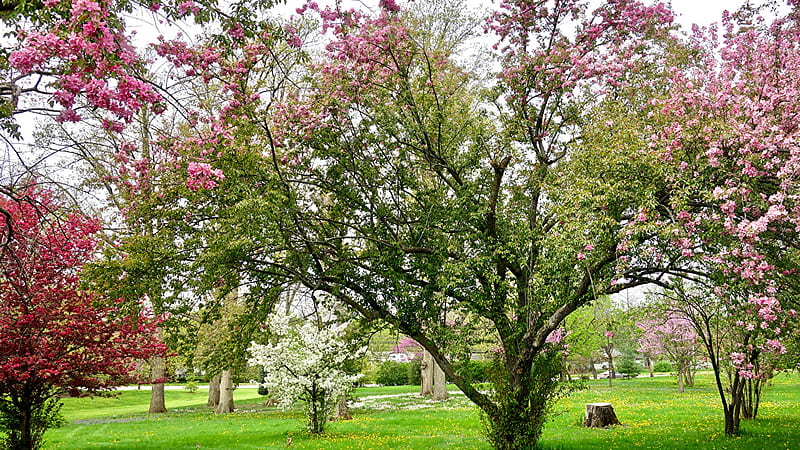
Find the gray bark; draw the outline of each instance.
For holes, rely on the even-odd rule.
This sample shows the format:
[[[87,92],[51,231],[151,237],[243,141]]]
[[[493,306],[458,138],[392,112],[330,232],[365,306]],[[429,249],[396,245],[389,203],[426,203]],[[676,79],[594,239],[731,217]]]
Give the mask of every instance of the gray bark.
[[[421,386],[420,395],[424,396],[428,396],[433,394],[434,363],[431,354],[426,350],[424,350],[422,361],[420,365],[421,375]]]
[[[434,361],[432,361],[434,366],[433,387],[433,400],[441,401],[446,400],[450,397],[447,391],[446,380],[445,374],[442,368]]]
[[[165,406],[165,395],[164,382],[152,384],[150,403],[148,412],[151,414],[168,412]],[[163,380],[166,376],[166,363],[164,357],[154,357],[149,360],[151,367],[151,380]]]
[[[215,413],[220,414],[230,413],[234,411],[233,393],[234,389],[232,381],[232,374],[230,369],[221,372],[220,384],[219,388],[220,392],[219,403],[215,409]]]
[[[337,404],[336,411],[335,415],[338,420],[351,420],[352,418],[347,403],[347,394],[341,396]]]
[[[211,407],[218,407],[220,400],[220,374],[215,374],[209,381],[209,389],[208,398],[206,406]]]

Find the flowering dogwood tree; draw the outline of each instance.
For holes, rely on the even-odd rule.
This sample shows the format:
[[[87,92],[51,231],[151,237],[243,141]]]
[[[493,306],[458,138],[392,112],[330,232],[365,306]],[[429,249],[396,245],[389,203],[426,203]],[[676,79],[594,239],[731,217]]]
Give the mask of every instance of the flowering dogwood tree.
[[[349,323],[321,323],[316,320],[299,320],[295,315],[277,312],[270,316],[265,324],[275,338],[275,342],[266,345],[253,342],[248,350],[252,356],[248,363],[262,367],[266,374],[265,380],[257,380],[268,388],[269,392],[276,397],[281,406],[288,407],[300,399],[306,403],[308,431],[317,434],[324,432],[326,422],[333,412],[339,399],[350,391],[361,375],[348,373],[344,370],[347,363],[360,357],[366,351],[366,347],[359,348],[343,338]]]
[[[0,227],[6,240],[0,248],[0,345],[0,426],[6,435],[4,448],[21,449],[39,448],[43,431],[55,422],[60,404],[58,398],[64,394],[98,394],[131,379],[129,375],[141,359],[165,353],[164,345],[153,338],[155,331],[153,322],[142,317],[132,317],[95,295],[79,288],[80,268],[92,258],[97,245],[93,235],[99,230],[99,222],[84,216],[64,211],[51,193],[32,186],[19,195],[23,200],[16,201],[0,196],[0,208],[10,214],[0,216]]]

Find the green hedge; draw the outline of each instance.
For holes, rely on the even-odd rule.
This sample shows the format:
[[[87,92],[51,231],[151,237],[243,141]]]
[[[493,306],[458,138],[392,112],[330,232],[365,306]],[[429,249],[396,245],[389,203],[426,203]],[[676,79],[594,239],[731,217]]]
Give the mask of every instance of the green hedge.
[[[659,361],[654,364],[653,369],[654,372],[669,372],[673,371],[673,367],[672,366],[669,362],[665,361]]]
[[[378,364],[374,372],[374,382],[385,386],[408,385],[421,385],[420,361],[405,362],[383,361]],[[488,381],[488,370],[492,361],[484,360],[469,360],[467,361],[457,361],[453,363],[454,370],[463,377],[470,383],[480,383]]]
[[[466,380],[470,383],[481,383],[489,381],[488,371],[492,363],[490,360],[468,360],[466,361],[458,361],[454,363],[454,370]]]
[[[380,363],[376,372],[375,382],[385,386],[394,386],[411,384],[409,381],[409,373],[413,370],[410,366],[415,363],[409,362],[405,363],[390,361],[384,361]],[[419,365],[416,364],[417,372],[419,371]],[[420,384],[418,380],[416,384]],[[417,381],[419,376],[417,375]]]

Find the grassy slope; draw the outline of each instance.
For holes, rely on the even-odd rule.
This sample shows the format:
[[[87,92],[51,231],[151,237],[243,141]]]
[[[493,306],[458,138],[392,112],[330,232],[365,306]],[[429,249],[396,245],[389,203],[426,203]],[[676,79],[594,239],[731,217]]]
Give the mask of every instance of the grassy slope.
[[[480,413],[460,395],[443,404],[433,404],[413,396],[364,399],[368,395],[415,393],[419,387],[360,388],[355,394],[354,421],[331,423],[326,437],[312,437],[303,432],[303,413],[298,409],[285,412],[261,406],[254,388],[236,390],[237,407],[245,411],[218,417],[205,408],[205,392],[166,391],[169,414],[150,417],[140,412],[147,410],[149,391],[127,391],[115,399],[66,399],[63,411],[72,424],[46,433],[47,448],[139,448],[146,449],[214,448],[225,449],[248,448],[285,448],[288,437],[292,439],[291,448],[312,449],[340,449],[490,448],[481,436]],[[800,381],[797,374],[778,378],[765,395],[758,420],[743,422],[741,438],[731,439],[721,435],[722,416],[718,398],[709,377],[699,376],[697,385],[683,394],[678,393],[673,378],[615,380],[613,389],[604,382],[590,382],[586,389],[557,404],[557,415],[547,424],[541,443],[544,448],[585,449],[620,448],[689,449],[700,448],[731,449],[800,448],[800,409],[796,394]],[[584,403],[610,401],[624,426],[605,430],[585,429],[577,424],[583,417]]]

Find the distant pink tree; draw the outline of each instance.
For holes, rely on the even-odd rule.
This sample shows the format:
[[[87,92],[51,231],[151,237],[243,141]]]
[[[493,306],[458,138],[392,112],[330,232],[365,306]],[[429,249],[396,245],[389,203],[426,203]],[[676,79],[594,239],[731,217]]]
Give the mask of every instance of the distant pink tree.
[[[702,353],[702,345],[691,321],[684,317],[674,314],[666,314],[662,317],[655,317],[642,320],[636,323],[643,333],[639,340],[640,352],[654,355],[662,355],[676,368],[680,392],[684,392],[684,385],[693,386],[693,368],[697,359]]]
[[[406,352],[413,354],[416,359],[421,358],[423,353],[423,349],[421,345],[414,340],[415,339],[405,336],[392,348],[392,351],[397,353]]]

